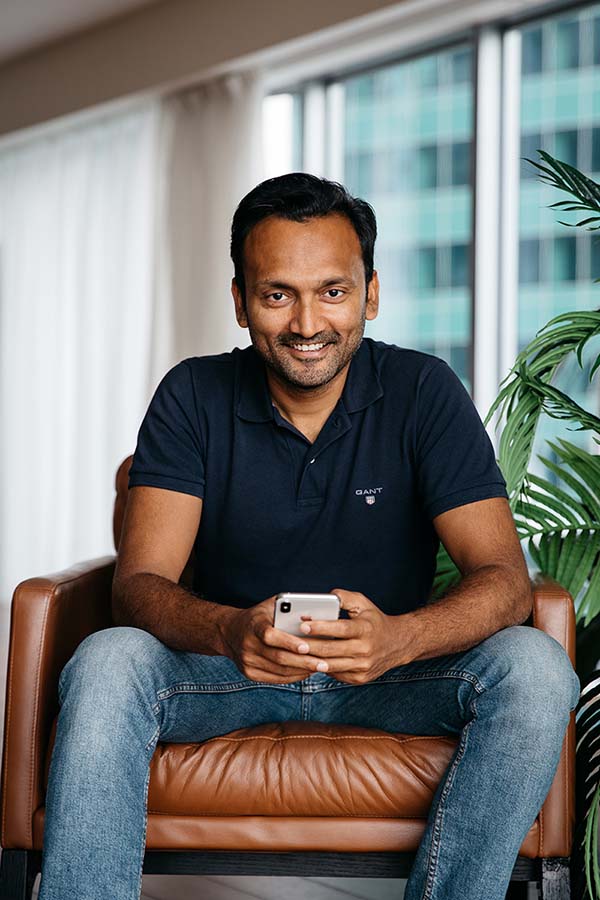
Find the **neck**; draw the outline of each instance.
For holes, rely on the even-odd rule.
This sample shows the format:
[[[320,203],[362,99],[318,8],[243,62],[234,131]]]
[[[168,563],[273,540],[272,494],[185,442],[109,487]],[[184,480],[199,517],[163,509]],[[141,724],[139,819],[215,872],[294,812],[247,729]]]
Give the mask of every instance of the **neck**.
[[[337,403],[342,393],[346,380],[350,362],[331,381],[326,384],[308,390],[300,388],[283,381],[270,367],[266,366],[268,385],[273,403],[288,420],[293,421],[294,417],[304,419],[326,419]]]

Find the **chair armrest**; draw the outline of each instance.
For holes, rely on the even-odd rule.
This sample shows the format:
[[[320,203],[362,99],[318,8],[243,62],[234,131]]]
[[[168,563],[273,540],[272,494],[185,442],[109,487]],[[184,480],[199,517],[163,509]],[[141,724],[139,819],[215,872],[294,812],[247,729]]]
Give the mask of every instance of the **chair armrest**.
[[[63,667],[86,636],[111,625],[111,593],[115,562],[115,556],[107,556],[78,564],[64,571],[23,581],[15,589],[12,600],[5,715],[1,791],[2,819],[0,833],[0,843],[4,848],[29,849],[33,848],[32,815],[44,801],[43,777],[45,756],[52,722],[58,711],[58,679]]]
[[[576,629],[574,602],[569,592],[558,583],[547,576],[537,573],[532,577],[533,604],[532,613],[526,623],[545,631],[562,645],[568,654],[572,664],[575,668]]]
[[[538,853],[539,857],[567,857],[571,855],[575,825],[575,747],[576,741],[575,710],[573,710],[565,733],[561,755],[552,785],[539,813],[540,833]],[[532,613],[526,623],[543,630],[563,646],[575,669],[576,621],[574,603],[570,593],[554,580],[538,573],[532,579],[533,601]]]

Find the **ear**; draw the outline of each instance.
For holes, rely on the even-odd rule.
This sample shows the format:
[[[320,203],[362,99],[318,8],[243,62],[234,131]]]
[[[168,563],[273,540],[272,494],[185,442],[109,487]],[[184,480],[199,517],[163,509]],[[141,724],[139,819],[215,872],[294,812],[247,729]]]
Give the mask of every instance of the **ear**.
[[[376,270],[374,270],[367,292],[367,297],[365,315],[367,320],[375,319],[378,313],[379,305],[379,285],[378,274]]]
[[[231,283],[231,292],[234,300],[236,320],[241,327],[248,327],[248,321],[245,306],[240,291],[234,276]]]

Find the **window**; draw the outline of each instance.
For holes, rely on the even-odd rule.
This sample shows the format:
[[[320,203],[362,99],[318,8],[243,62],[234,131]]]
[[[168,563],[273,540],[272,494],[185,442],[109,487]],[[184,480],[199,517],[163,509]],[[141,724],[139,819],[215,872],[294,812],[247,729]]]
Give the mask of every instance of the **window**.
[[[600,4],[581,6],[576,14],[548,16],[521,30],[521,154],[543,164],[537,148],[547,149],[553,156],[580,169],[597,180],[600,167],[600,97],[597,90],[600,62]],[[599,308],[600,289],[592,280],[600,276],[600,245],[597,233],[560,224],[559,220],[574,224],[586,215],[548,208],[551,204],[572,197],[542,182],[536,167],[521,163],[519,194],[519,232],[518,347],[523,348],[550,318],[570,310]],[[540,420],[530,469],[553,481],[558,479],[537,460],[537,452],[550,457],[547,441],[560,437],[592,451],[591,432],[570,430],[574,425],[543,416]],[[562,366],[555,379],[556,386],[572,395],[577,402],[597,414],[599,406],[597,384],[590,385],[575,359],[569,359]],[[589,379],[589,360],[594,352],[590,342],[583,356]]]
[[[373,60],[370,68],[341,76],[325,59],[322,83],[325,114],[319,139],[326,139],[322,174],[343,182],[351,192],[368,200],[376,209],[378,224],[375,264],[381,281],[380,315],[366,326],[366,334],[393,343],[425,350],[446,359],[473,394],[474,310],[480,309],[479,323],[486,318],[486,308],[474,292],[473,273],[483,271],[481,251],[475,248],[472,215],[477,152],[475,144],[475,51],[483,49],[479,38],[454,40],[450,34],[446,45],[434,51],[405,50],[396,62]],[[515,181],[516,221],[509,240],[514,241],[513,303],[498,307],[501,321],[509,324],[511,360],[550,318],[570,309],[597,308],[600,289],[592,280],[600,277],[600,235],[567,228],[557,220],[577,222],[577,214],[547,208],[568,196],[543,183],[538,169],[525,160],[541,162],[540,149],[598,179],[600,164],[600,2],[575,7],[565,2],[563,9],[514,25],[499,18],[495,26],[503,51],[511,34],[520,36],[520,53],[514,81],[520,78],[519,101],[506,111],[518,133],[518,147],[510,151],[519,157]],[[496,250],[499,280],[504,277],[506,232],[501,233]],[[296,90],[296,110],[301,109],[302,86]],[[481,196],[488,200],[487,184],[484,179]],[[505,213],[502,195],[497,220]],[[497,385],[505,374],[498,363]],[[482,97],[487,92],[479,74]],[[502,159],[492,165],[501,171]],[[500,65],[508,65],[502,52]],[[586,401],[598,405],[590,394]]]
[[[338,81],[343,97],[343,154],[341,170],[337,175],[351,192],[371,202],[378,216],[378,235],[375,264],[381,281],[381,303],[379,317],[367,325],[366,333],[378,339],[419,349],[432,348],[431,352],[455,364],[457,374],[471,388],[471,275],[470,258],[471,232],[472,82],[473,54],[470,44],[409,60]]]

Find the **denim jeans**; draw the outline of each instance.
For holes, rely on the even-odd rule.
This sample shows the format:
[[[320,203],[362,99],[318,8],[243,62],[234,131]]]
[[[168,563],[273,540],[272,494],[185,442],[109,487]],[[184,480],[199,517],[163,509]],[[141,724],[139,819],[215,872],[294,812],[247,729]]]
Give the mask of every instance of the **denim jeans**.
[[[503,900],[521,844],[548,794],[558,763],[569,718],[579,698],[580,682],[562,645],[534,626],[506,627],[467,650],[394,667],[366,685],[348,685],[325,673],[313,673],[294,683],[269,683],[246,679],[230,658],[172,650],[149,633],[133,627],[112,627],[86,637],[62,670],[59,683],[60,710],[47,792],[40,900],[138,900],[140,893],[145,840],[149,764],[157,742],[201,742],[239,728],[277,721],[301,720],[351,724],[419,735],[460,735],[459,743],[435,793],[424,832],[406,887],[404,900]]]

